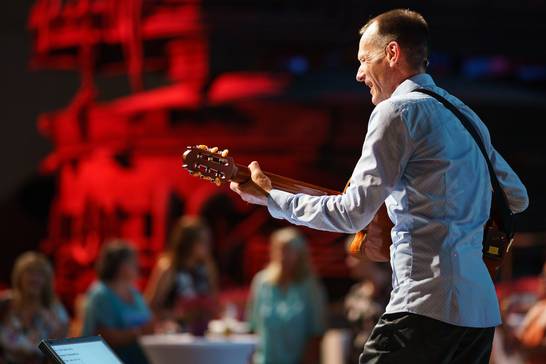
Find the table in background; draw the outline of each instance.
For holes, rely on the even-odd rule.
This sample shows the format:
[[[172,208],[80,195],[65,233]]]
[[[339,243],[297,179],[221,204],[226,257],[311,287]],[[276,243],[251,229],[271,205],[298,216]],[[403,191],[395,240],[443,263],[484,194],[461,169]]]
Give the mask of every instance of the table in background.
[[[139,342],[146,354],[152,364],[207,364],[211,363],[234,364],[247,364],[251,362],[251,357],[256,345],[257,337],[250,335],[236,335],[225,337],[197,337],[187,334],[167,334],[163,335],[154,335],[144,336],[140,338]]]

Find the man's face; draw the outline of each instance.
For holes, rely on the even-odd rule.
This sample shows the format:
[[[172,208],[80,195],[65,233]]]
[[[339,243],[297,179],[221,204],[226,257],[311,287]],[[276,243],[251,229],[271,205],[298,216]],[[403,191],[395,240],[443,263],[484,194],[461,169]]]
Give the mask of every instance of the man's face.
[[[373,22],[362,35],[359,43],[358,58],[360,65],[357,72],[356,78],[358,82],[363,82],[370,88],[370,92],[372,96],[372,102],[375,106],[382,101],[390,97],[397,85],[394,81],[393,72],[392,68],[388,61],[384,44],[379,44],[376,34],[377,30],[377,25]]]

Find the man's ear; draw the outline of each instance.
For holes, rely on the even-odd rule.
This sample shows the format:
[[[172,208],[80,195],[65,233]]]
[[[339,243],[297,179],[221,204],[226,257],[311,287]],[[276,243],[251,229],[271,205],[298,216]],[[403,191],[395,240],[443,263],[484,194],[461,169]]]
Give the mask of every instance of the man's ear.
[[[390,41],[387,45],[385,49],[386,54],[386,58],[389,63],[389,66],[393,66],[399,62],[400,58],[400,48],[399,44],[395,41]]]

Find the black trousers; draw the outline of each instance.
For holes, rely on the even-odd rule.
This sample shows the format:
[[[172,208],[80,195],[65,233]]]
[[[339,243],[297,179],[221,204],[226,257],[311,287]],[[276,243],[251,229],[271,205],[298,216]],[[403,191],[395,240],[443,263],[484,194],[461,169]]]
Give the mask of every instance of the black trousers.
[[[396,313],[394,314],[384,314],[373,329],[360,357],[360,364],[378,363],[385,364],[393,363],[446,364],[488,364],[494,335],[494,327],[488,328],[473,328],[456,326],[423,316],[410,313]]]

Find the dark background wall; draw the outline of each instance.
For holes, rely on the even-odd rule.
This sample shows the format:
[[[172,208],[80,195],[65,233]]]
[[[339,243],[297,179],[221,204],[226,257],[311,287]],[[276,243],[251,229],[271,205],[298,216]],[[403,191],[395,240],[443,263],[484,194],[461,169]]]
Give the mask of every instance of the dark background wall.
[[[0,124],[0,163],[3,171],[0,180],[0,229],[2,256],[0,268],[0,281],[6,282],[14,259],[19,252],[36,247],[45,233],[49,203],[54,185],[52,179],[38,175],[39,163],[47,154],[51,147],[49,141],[38,134],[36,123],[37,117],[41,112],[58,108],[67,104],[77,87],[77,75],[63,72],[32,72],[29,68],[29,58],[31,50],[31,36],[27,30],[27,17],[32,2],[27,0],[5,2],[0,13],[0,42],[2,50],[0,60],[0,72],[2,83],[0,90],[2,117]]]
[[[37,133],[36,121],[38,113],[66,106],[77,86],[77,75],[73,73],[44,71],[34,72],[29,69],[29,64],[31,48],[31,35],[27,30],[27,17],[32,1],[28,0],[3,3],[0,13],[0,40],[2,47],[2,56],[0,60],[0,70],[2,77],[2,86],[0,90],[0,95],[2,102],[2,119],[0,136],[2,148],[1,163],[4,169],[3,177],[0,181],[0,200],[5,200],[12,195],[25,179],[35,174],[40,161],[50,149],[49,142]]]

